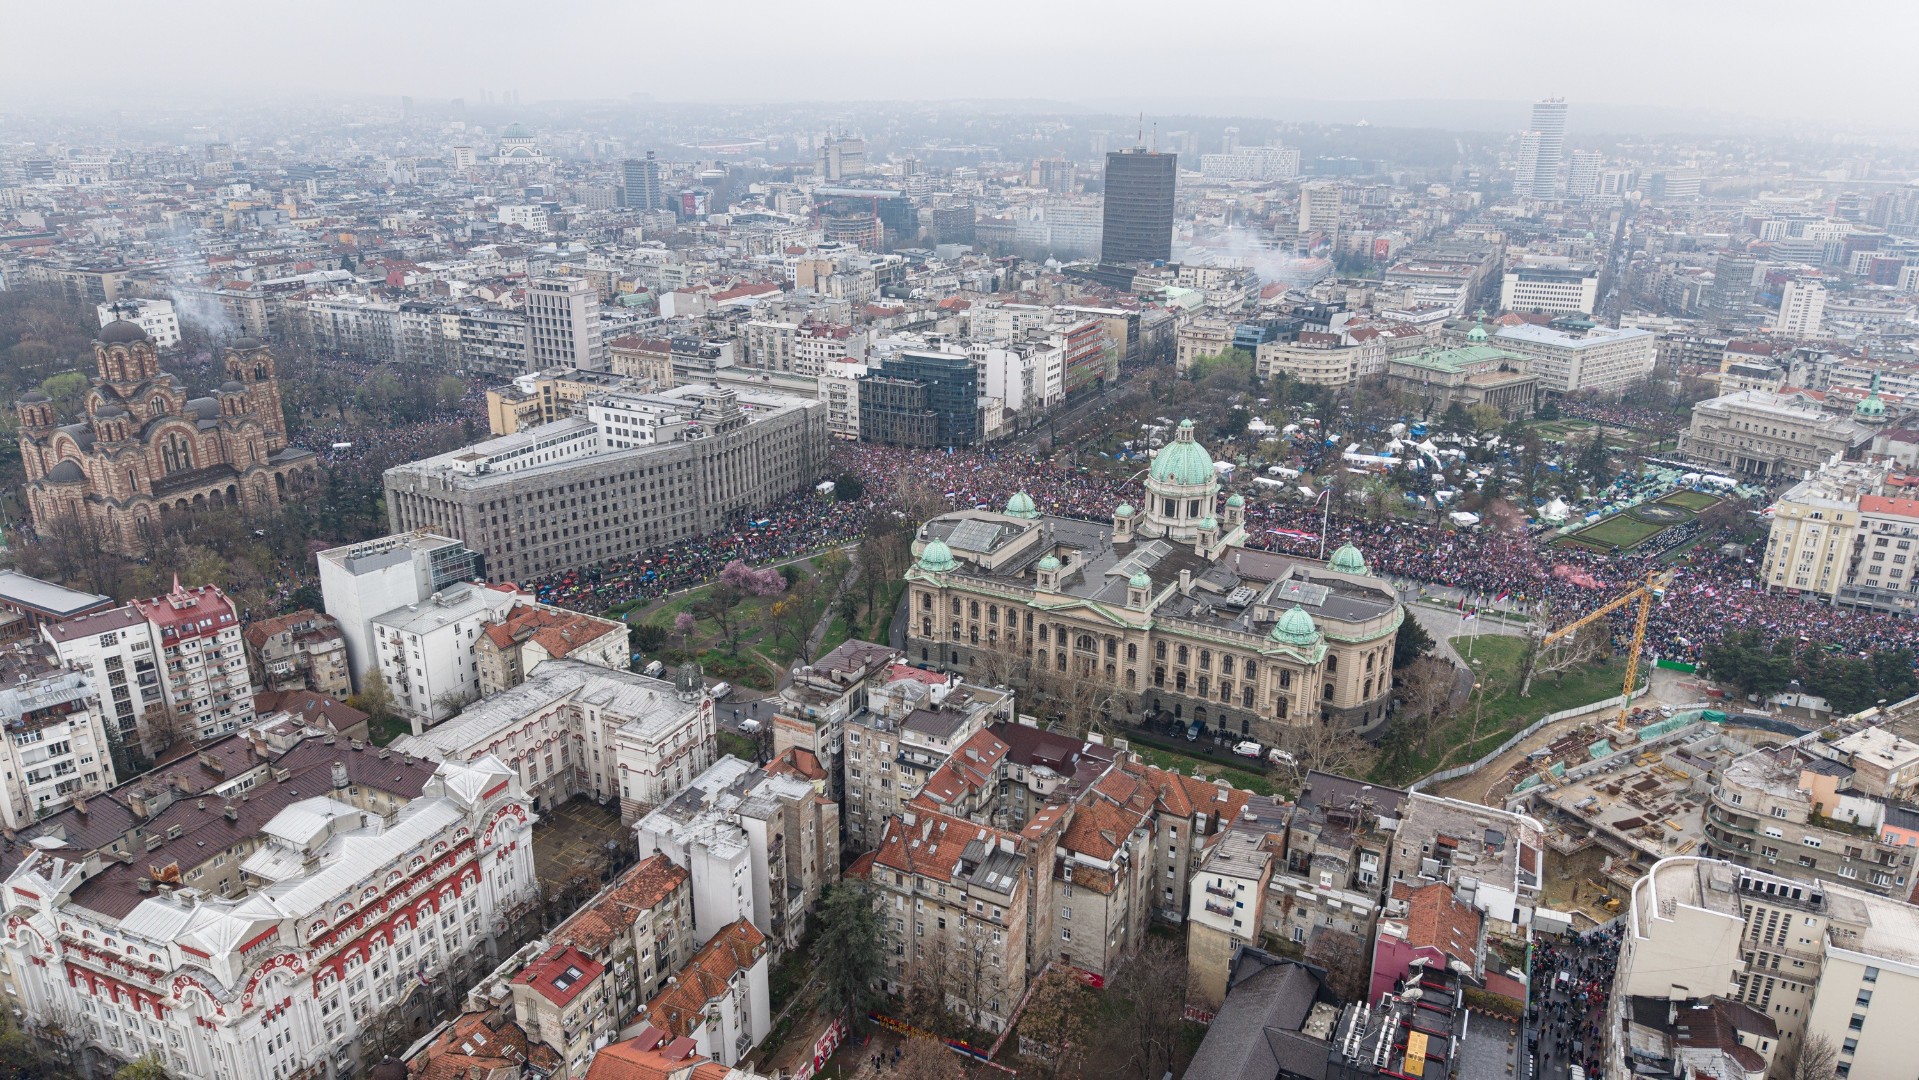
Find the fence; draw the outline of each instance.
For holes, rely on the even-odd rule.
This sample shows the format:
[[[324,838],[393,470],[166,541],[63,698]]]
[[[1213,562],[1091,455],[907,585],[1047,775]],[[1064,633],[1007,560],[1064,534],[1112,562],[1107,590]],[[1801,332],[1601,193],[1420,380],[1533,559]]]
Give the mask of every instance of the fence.
[[[1509,751],[1546,726],[1555,722],[1595,711],[1616,707],[1625,703],[1626,699],[1623,695],[1615,695],[1606,699],[1549,714],[1513,735],[1475,762],[1437,771],[1408,784],[1408,791],[1418,791],[1431,784],[1444,782],[1479,770]],[[1649,686],[1642,686],[1631,696],[1638,697],[1649,693]]]

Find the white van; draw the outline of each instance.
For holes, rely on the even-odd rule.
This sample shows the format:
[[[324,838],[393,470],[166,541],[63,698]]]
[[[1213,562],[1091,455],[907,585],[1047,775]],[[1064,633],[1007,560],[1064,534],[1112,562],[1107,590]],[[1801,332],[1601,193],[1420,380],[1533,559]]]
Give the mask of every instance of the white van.
[[[665,672],[665,666],[663,661],[655,660],[646,665],[642,673],[644,676],[657,679],[662,677]]]
[[[731,693],[733,689],[728,682],[722,681],[713,685],[707,692],[709,697],[716,701],[725,700]]]

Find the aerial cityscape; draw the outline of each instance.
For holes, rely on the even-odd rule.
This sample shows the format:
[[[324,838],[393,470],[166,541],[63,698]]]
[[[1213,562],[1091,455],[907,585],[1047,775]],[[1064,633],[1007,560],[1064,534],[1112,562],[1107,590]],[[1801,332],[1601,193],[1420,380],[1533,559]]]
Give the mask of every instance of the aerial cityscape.
[[[83,29],[68,9],[17,11],[0,103],[0,1076],[12,1080],[1914,1080],[1898,1029],[1919,1010],[1919,129],[1906,68],[1859,45],[1919,40],[1919,9],[1619,4],[1606,12],[1461,10],[1048,10],[990,1],[935,17],[856,3],[714,12],[347,3],[305,18],[190,0]],[[1786,72],[1797,49],[1859,55],[1842,80]]]

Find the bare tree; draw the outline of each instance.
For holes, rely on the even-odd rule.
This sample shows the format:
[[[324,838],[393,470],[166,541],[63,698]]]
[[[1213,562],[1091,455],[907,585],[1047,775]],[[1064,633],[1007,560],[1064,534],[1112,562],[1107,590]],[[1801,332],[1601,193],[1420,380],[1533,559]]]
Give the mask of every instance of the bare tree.
[[[948,988],[954,980],[953,954],[943,937],[937,937],[915,956],[911,964],[903,994],[905,1018],[917,1026],[943,1034],[956,1032],[955,1018],[946,1003]]]
[[[1085,1073],[1091,1075],[1159,1080],[1178,1066],[1187,979],[1187,957],[1180,939],[1149,934],[1135,957],[1127,963],[1107,993],[1119,995],[1125,1006],[1100,1009],[1101,1022],[1090,1038]]]
[[[1369,992],[1369,976],[1366,943],[1356,934],[1322,925],[1315,927],[1305,952],[1306,962],[1326,969],[1328,987],[1347,1003],[1365,1001]]]
[[[896,1069],[898,1075],[916,1080],[966,1080],[967,1073],[959,1057],[939,1041],[927,1038],[910,1038],[902,1045],[900,1061]]]
[[[1837,1053],[1829,1037],[1822,1034],[1812,1034],[1796,1044],[1787,1043],[1767,1074],[1772,1080],[1833,1080],[1836,1075]]]
[[[1079,1075],[1079,1066],[1085,1057],[1089,1034],[1087,990],[1071,971],[1054,967],[1043,975],[1034,989],[1018,1022],[1021,1052],[1033,1065],[1031,1074],[1051,1079]]]
[[[1298,769],[1302,772],[1314,770],[1345,774],[1357,773],[1371,752],[1363,740],[1349,728],[1318,720],[1286,728],[1279,741],[1281,746],[1294,757]]]
[[[1416,661],[1396,676],[1403,704],[1397,717],[1417,742],[1421,755],[1428,753],[1440,719],[1447,713],[1457,681],[1456,667],[1449,662],[1435,657],[1426,657]]]

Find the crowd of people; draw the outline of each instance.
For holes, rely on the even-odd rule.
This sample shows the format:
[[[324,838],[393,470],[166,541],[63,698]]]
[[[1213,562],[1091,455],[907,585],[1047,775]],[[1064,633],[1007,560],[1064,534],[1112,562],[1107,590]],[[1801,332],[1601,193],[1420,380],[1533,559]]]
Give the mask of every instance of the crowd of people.
[[[1582,934],[1574,933],[1561,944],[1541,938],[1534,947],[1530,985],[1536,988],[1526,1014],[1528,1035],[1527,1048],[1533,1063],[1531,1075],[1542,1076],[1555,1061],[1565,1067],[1558,1075],[1566,1075],[1576,1065],[1589,1077],[1604,1076],[1600,1053],[1606,1005],[1612,991],[1619,944],[1619,930],[1607,927]]]
[[[1106,521],[1121,502],[1143,504],[1142,473],[1064,464],[1021,454],[968,450],[934,450],[855,444],[837,449],[834,473],[855,478],[865,490],[861,499],[845,502],[810,492],[788,497],[765,511],[735,520],[722,534],[685,542],[630,560],[572,571],[537,583],[544,600],[599,611],[624,601],[657,596],[711,582],[733,558],[757,564],[795,558],[858,538],[872,509],[898,505],[909,488],[932,494],[947,508],[1002,507],[1015,491],[1027,492],[1045,514]],[[1523,532],[1494,529],[1462,531],[1416,522],[1377,523],[1335,514],[1327,521],[1319,504],[1278,501],[1249,489],[1246,513],[1249,546],[1315,558],[1348,542],[1358,545],[1377,574],[1457,589],[1476,605],[1564,620],[1645,581],[1649,556],[1639,552],[1616,556],[1543,546]],[[1724,628],[1755,627],[1854,652],[1919,645],[1919,623],[1887,614],[1849,610],[1762,589],[1754,556],[1720,553],[1708,538],[1672,566],[1676,576],[1666,602],[1655,605],[1648,633],[1649,649],[1660,658],[1693,663]],[[1622,639],[1630,633],[1632,611],[1617,616],[1614,630]]]

